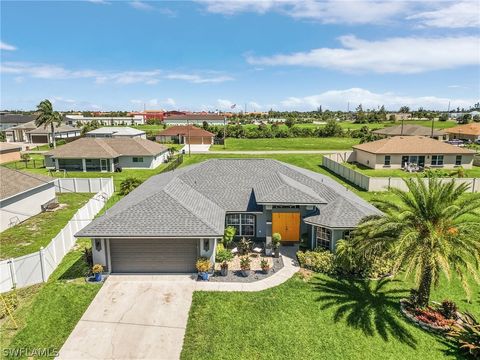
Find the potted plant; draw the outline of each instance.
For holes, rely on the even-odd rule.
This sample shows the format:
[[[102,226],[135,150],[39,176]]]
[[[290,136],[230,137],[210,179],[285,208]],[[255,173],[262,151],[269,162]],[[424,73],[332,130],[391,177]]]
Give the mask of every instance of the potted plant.
[[[227,276],[228,272],[228,261],[232,260],[234,256],[229,250],[225,249],[222,249],[217,252],[216,256],[216,260],[221,263],[220,268],[221,276]]]
[[[265,254],[268,256],[272,256],[273,252],[273,248],[271,243],[266,243],[265,248]]]
[[[196,267],[198,272],[198,276],[199,276],[201,280],[208,281],[209,275],[208,271],[210,270],[210,266],[211,266],[209,259],[208,259],[204,257],[199,257],[196,263]]]
[[[275,258],[279,258],[279,248],[281,240],[281,234],[279,233],[275,233],[273,234],[272,235],[272,244],[274,251],[274,256]]]
[[[94,281],[98,282],[102,280],[102,278],[103,266],[100,264],[96,264],[92,267],[92,271],[94,275]]]
[[[249,276],[250,272],[250,267],[251,261],[249,257],[247,256],[245,256],[240,259],[240,264],[241,272],[242,276],[247,277]]]
[[[251,247],[252,243],[253,242],[247,239],[248,238],[243,237],[238,244],[239,249],[241,254],[243,255],[247,255]]]
[[[236,232],[236,228],[232,226],[229,226],[225,228],[224,234],[222,240],[222,242],[225,248],[229,248],[228,247],[233,240],[235,236]]]
[[[270,268],[270,264],[268,262],[265,258],[263,258],[260,263],[261,268],[264,273],[267,274],[268,274]]]

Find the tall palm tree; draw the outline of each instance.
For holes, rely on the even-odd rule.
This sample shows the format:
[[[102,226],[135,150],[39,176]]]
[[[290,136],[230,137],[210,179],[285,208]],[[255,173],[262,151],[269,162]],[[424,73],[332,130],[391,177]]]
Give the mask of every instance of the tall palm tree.
[[[41,101],[37,106],[37,112],[38,114],[34,124],[37,126],[44,126],[45,129],[49,125],[51,129],[52,143],[54,148],[56,147],[55,130],[55,125],[59,126],[62,120],[62,115],[58,112],[53,110],[53,107],[51,103],[48,99]]]
[[[470,274],[476,282],[480,282],[479,276],[480,262],[480,193],[472,194],[468,197],[464,196],[469,188],[466,184],[456,185],[454,181],[443,182],[437,178],[422,179],[418,177],[404,180],[409,191],[390,189],[395,198],[376,201],[375,205],[384,212],[384,216],[375,216],[364,219],[354,233],[354,241],[360,253],[366,255],[393,255],[396,268],[405,270],[405,275],[414,274],[418,293],[418,305],[423,307],[428,305],[432,286],[437,286],[442,272],[449,280],[452,272],[457,273],[469,298],[470,292],[466,275]]]

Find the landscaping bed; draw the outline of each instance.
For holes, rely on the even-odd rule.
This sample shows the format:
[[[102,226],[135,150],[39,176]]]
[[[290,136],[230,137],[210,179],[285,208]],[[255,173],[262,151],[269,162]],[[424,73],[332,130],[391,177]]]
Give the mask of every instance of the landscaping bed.
[[[275,273],[284,266],[282,257],[276,258],[272,257],[250,256],[251,260],[251,274],[246,277],[242,276],[240,269],[240,257],[236,256],[233,260],[229,262],[229,268],[227,276],[222,276],[220,272],[220,263],[215,264],[215,268],[214,275],[210,277],[209,281],[216,282],[237,282],[248,283],[258,281],[267,278]],[[260,265],[261,259],[265,259],[269,263],[270,267],[267,273],[263,272]]]

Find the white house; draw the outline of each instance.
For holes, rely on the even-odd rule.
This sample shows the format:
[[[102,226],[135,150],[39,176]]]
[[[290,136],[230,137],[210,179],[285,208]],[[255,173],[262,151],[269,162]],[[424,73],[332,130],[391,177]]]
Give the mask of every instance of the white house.
[[[76,126],[79,125],[83,125],[95,120],[99,122],[100,124],[105,125],[115,126],[128,125],[141,125],[145,123],[144,117],[142,115],[138,115],[122,117],[86,117],[82,115],[65,115],[64,117],[67,124]]]
[[[146,135],[145,131],[140,130],[129,127],[103,127],[87,132],[85,136],[87,137],[102,138],[118,138],[122,137],[135,138],[139,138],[146,139]]]

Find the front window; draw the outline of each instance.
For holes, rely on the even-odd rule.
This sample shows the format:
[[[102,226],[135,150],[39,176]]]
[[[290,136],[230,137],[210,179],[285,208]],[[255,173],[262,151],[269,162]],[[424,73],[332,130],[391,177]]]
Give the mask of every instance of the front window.
[[[462,163],[462,157],[461,155],[457,155],[456,157],[455,164],[456,166],[460,166]]]
[[[384,159],[384,166],[390,166],[391,164],[391,157],[390,155],[386,155]]]
[[[442,155],[432,155],[431,165],[434,166],[442,166],[444,163],[444,156]]]
[[[143,157],[133,157],[133,162],[136,163],[142,163],[143,161]]]
[[[233,226],[236,230],[236,236],[255,236],[255,215],[251,214],[227,214],[226,219],[226,226]]]
[[[321,227],[317,227],[316,230],[316,239],[317,247],[321,247],[330,250],[331,248],[332,231],[329,229]]]

